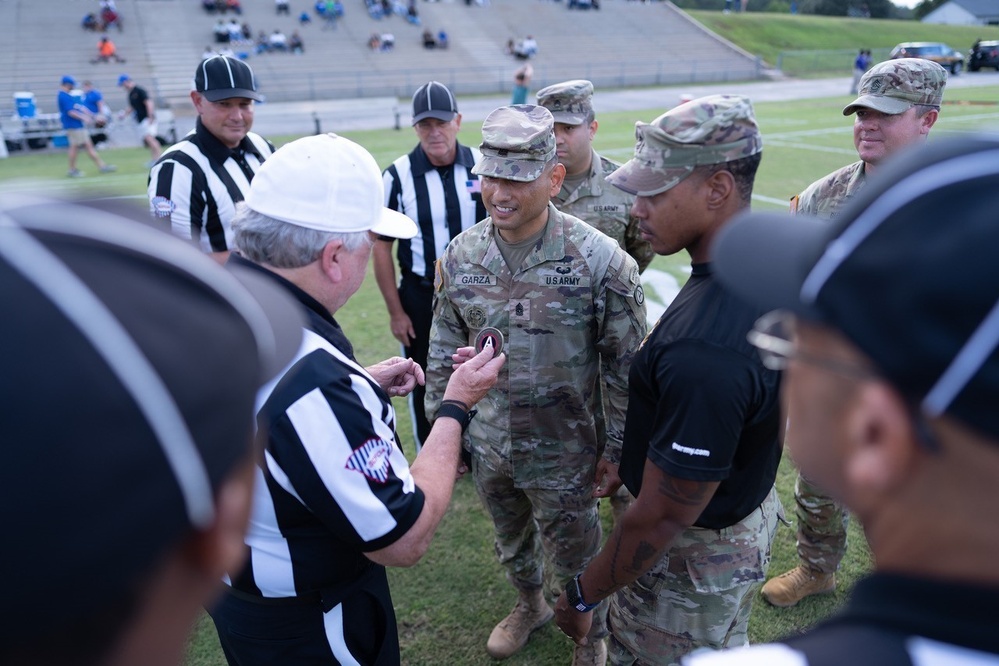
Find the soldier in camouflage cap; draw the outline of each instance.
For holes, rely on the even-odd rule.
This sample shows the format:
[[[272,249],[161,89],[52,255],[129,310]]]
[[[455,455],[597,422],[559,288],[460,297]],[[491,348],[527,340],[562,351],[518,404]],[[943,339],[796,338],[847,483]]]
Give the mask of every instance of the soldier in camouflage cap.
[[[552,113],[555,122],[571,125],[580,125],[592,120],[593,116],[592,102],[593,86],[589,80],[571,80],[565,82],[554,84],[544,88],[537,93],[538,104],[546,108]]]
[[[559,192],[552,200],[559,210],[580,218],[616,240],[638,263],[640,271],[644,271],[654,256],[652,249],[640,236],[637,220],[628,214],[634,197],[607,184],[606,178],[621,166],[593,150],[592,143],[598,127],[592,105],[593,85],[588,80],[571,80],[549,86],[537,92],[538,104],[550,110],[554,118],[557,156],[566,170],[566,177]]]
[[[645,333],[646,310],[637,265],[613,240],[577,218],[558,211],[550,200],[560,189],[565,169],[556,159],[552,114],[541,106],[521,105],[499,108],[483,122],[482,159],[474,171],[482,177],[482,199],[490,216],[450,242],[438,264],[427,378],[427,415],[437,414],[453,364],[452,350],[473,345],[484,328],[500,330],[508,359],[500,385],[468,426],[466,444],[472,456],[472,472],[478,494],[493,520],[496,551],[519,598],[512,612],[495,627],[486,644],[487,653],[500,660],[524,647],[531,633],[553,617],[546,597],[553,601],[598,551],[602,537],[596,498],[609,496],[620,486],[617,471],[625,419],[629,362]],[[605,603],[588,635],[591,642],[574,650],[574,665],[602,666],[606,660]]]
[[[917,58],[903,58],[885,61],[871,68],[861,79],[858,98],[843,109],[843,115],[852,115],[860,107],[870,108],[891,115],[901,114],[914,105],[940,107],[947,76],[946,70],[939,64],[929,60]]]
[[[577,79],[554,84],[544,88],[537,93],[538,104],[548,109],[554,117],[557,155],[566,172],[562,187],[551,201],[561,212],[578,217],[617,241],[637,262],[641,273],[656,256],[648,242],[641,237],[637,219],[629,214],[634,197],[606,182],[607,177],[619,168],[620,164],[598,154],[592,146],[598,126],[592,105],[593,85],[589,80]],[[612,514],[616,521],[633,499],[624,486],[610,498]]]
[[[859,97],[844,108],[844,115],[856,114],[853,131],[855,146],[861,159],[820,178],[791,200],[790,211],[830,219],[865,186],[868,178],[882,161],[904,148],[924,142],[938,117],[947,75],[941,65],[925,59],[904,58],[885,61],[871,68],[861,80]],[[848,514],[839,503],[799,473],[795,487],[799,565],[767,582],[761,592],[772,605],[789,608],[810,595],[834,592],[835,574],[847,548]]]
[[[545,167],[556,156],[552,114],[543,107],[525,104],[500,107],[489,114],[483,122],[482,130],[483,140],[479,147],[484,158],[471,170],[476,175],[523,182],[534,181],[540,176]]]
[[[591,605],[610,597],[608,623],[612,632],[608,647],[610,664],[675,664],[694,648],[745,645],[752,603],[765,577],[781,507],[773,485],[781,453],[778,373],[764,367],[745,337],[762,311],[738,299],[713,278],[708,250],[714,237],[738,215],[749,209],[755,174],[762,157],[760,136],[748,98],[720,95],[693,100],[670,111],[649,124],[638,123],[635,157],[610,177],[610,181],[636,194],[632,212],[655,251],[663,255],[686,251],[692,259],[690,278],[643,342],[632,363],[620,477],[637,499],[617,524],[605,547],[556,603],[556,621],[578,643],[587,644]]]
[[[691,174],[697,166],[719,164],[758,154],[762,149],[762,140],[749,99],[741,96],[717,95],[693,100],[683,104],[658,117],[651,124],[636,122],[636,143],[634,157],[608,179],[612,184],[629,193],[647,197],[669,190]]]

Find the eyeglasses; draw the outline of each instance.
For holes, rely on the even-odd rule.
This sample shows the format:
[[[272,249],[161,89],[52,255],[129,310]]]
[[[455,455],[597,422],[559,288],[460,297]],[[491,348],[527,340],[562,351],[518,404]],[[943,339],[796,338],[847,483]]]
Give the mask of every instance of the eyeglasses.
[[[813,354],[800,349],[796,341],[797,319],[791,312],[777,310],[768,313],[759,318],[752,329],[747,335],[747,339],[758,351],[765,368],[780,371],[785,370],[791,360],[809,364],[848,377],[863,380],[879,379],[879,375],[872,369],[836,359]],[[921,410],[913,401],[905,400],[906,407],[918,440],[929,452],[937,452],[941,449],[939,443]]]
[[[870,379],[878,376],[873,370],[832,358],[820,356],[801,350],[796,341],[797,319],[791,312],[780,310],[775,310],[764,315],[757,320],[753,328],[747,335],[747,339],[758,351],[765,367],[772,370],[784,371],[791,360],[807,363],[839,374],[858,379]]]

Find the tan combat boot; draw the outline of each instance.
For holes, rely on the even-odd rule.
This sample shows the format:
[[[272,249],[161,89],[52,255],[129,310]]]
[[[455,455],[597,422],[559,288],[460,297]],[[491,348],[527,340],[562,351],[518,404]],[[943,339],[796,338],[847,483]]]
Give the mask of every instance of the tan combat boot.
[[[572,666],[605,666],[607,661],[607,649],[604,639],[596,640],[591,639],[590,643],[586,646],[575,645],[573,655]]]
[[[526,644],[531,633],[542,626],[553,618],[554,612],[544,599],[543,591],[539,589],[529,592],[521,592],[516,605],[510,614],[495,627],[488,639],[486,649],[488,654],[495,659],[504,659],[516,653]]]
[[[793,606],[806,597],[817,594],[833,592],[835,588],[835,574],[813,571],[801,564],[795,568],[783,574],[768,581],[763,587],[761,592],[764,598],[771,604],[778,607],[789,607]]]

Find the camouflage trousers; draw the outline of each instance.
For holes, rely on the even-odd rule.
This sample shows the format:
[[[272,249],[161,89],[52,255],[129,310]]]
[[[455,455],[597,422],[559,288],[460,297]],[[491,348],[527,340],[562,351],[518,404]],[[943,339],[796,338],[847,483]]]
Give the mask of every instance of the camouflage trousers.
[[[608,643],[608,663],[615,666],[679,664],[681,657],[701,647],[717,649],[748,644],[747,628],[752,604],[765,580],[771,557],[771,543],[784,511],[774,488],[761,505],[741,522],[721,530],[690,528],[683,532],[657,564],[633,583],[617,592],[611,599],[608,620],[611,637]]]
[[[803,476],[799,474],[795,486],[796,514],[798,523],[797,532],[797,551],[801,562],[816,572],[833,573],[837,570],[846,550],[847,540],[847,529],[849,514],[842,506]]]
[[[584,569],[599,551],[602,535],[596,499],[591,496],[590,488],[554,490],[516,487],[509,476],[480,464],[473,464],[473,475],[478,494],[493,522],[497,557],[506,570],[508,579],[518,591],[531,591],[543,586],[546,599],[553,605],[569,580]],[[588,636],[601,639],[607,635],[606,623],[607,601],[594,610],[593,626]]]

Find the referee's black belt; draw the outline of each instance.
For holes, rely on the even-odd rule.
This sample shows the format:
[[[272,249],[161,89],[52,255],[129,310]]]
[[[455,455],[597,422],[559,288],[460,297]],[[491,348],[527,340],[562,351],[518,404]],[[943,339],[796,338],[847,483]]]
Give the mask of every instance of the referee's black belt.
[[[406,283],[409,286],[413,286],[424,289],[433,289],[434,284],[433,280],[408,271],[402,273],[402,282]]]
[[[324,612],[328,612],[367,585],[379,572],[383,572],[384,568],[378,565],[369,564],[352,579],[326,588],[288,597],[265,597],[252,594],[227,585],[227,593],[234,598],[255,604],[266,606],[321,606]]]

